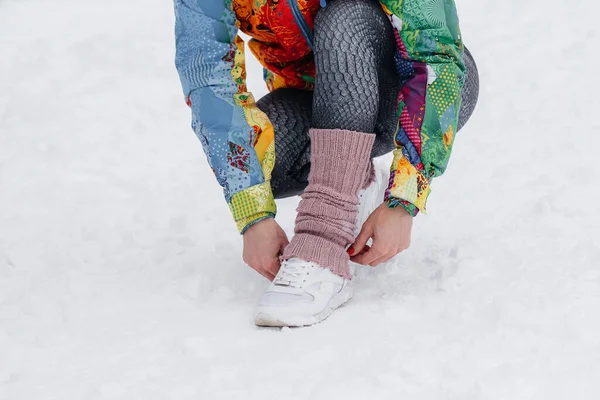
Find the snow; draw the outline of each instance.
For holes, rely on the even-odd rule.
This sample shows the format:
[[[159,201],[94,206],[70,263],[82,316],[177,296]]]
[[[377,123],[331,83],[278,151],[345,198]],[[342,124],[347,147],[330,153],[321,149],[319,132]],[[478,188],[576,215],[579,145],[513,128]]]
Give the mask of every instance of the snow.
[[[306,329],[261,329],[253,326],[253,309],[267,282],[241,262],[241,241],[190,124],[174,67],[173,14],[170,1],[0,0],[0,400],[71,399],[379,399],[597,399],[600,395],[600,215],[595,202],[600,196],[600,164],[596,161],[600,130],[598,119],[597,43],[600,38],[592,0],[565,3],[552,0],[490,2],[458,0],[464,38],[479,62],[482,82],[480,101],[474,117],[459,135],[448,173],[434,183],[427,216],[418,216],[411,249],[379,269],[361,271],[354,299],[322,324]],[[278,222],[291,234],[297,198],[279,202]],[[266,93],[256,63],[249,66],[250,85],[257,97]]]

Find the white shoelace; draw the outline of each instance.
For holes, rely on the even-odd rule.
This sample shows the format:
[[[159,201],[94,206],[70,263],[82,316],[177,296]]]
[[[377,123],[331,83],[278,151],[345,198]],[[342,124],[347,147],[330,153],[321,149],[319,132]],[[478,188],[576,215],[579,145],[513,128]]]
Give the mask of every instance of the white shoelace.
[[[288,286],[298,288],[302,288],[305,278],[308,274],[306,270],[308,268],[314,268],[313,263],[294,258],[291,259],[284,261],[281,266],[280,270],[273,283],[278,286]]]

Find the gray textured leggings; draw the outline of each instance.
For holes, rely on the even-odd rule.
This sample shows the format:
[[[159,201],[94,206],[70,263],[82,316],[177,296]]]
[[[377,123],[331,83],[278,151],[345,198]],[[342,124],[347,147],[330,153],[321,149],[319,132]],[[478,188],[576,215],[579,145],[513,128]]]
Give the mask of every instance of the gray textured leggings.
[[[310,140],[308,134],[309,128],[340,129],[376,134],[371,157],[383,155],[395,149],[394,136],[397,123],[396,110],[398,93],[401,87],[401,80],[395,68],[394,58],[396,47],[393,28],[378,2],[373,0],[334,0],[317,14],[314,25],[314,53],[316,68],[316,84],[313,92],[290,89],[281,89],[274,91],[260,99],[257,104],[268,116],[274,127],[276,152],[276,161],[272,176],[271,185],[275,198],[283,198],[301,194],[307,186],[310,167]],[[465,50],[467,77],[462,94],[463,101],[459,119],[459,129],[464,125],[474,110],[477,101],[479,84],[477,68],[470,52]]]

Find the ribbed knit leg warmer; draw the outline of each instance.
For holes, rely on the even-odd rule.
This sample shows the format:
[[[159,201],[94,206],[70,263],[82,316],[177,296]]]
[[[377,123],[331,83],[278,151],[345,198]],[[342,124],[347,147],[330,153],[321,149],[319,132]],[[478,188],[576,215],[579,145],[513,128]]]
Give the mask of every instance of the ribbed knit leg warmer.
[[[313,261],[341,276],[351,278],[349,270],[349,257],[345,248],[354,241],[354,236],[358,202],[358,192],[369,178],[371,171],[370,153],[376,135],[372,134],[332,129],[311,129],[309,134],[311,141],[311,167],[308,185],[303,194],[302,199],[297,209],[298,214],[296,219],[295,234],[283,255],[284,260],[294,257],[309,261]]]

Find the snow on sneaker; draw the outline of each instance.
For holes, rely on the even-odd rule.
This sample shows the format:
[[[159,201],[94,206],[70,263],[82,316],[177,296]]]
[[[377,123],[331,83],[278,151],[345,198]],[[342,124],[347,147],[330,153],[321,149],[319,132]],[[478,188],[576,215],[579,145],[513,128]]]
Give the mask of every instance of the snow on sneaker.
[[[270,326],[274,327],[293,326],[297,327],[313,325],[327,318],[332,312],[350,299],[353,295],[353,291],[350,285],[350,280],[334,274],[329,269],[325,268],[314,262],[306,261],[296,258],[292,258],[283,262],[277,275],[261,299],[256,313],[255,322],[257,326]]]
[[[369,185],[358,193],[359,201],[356,222],[356,226],[355,237],[359,234],[364,223],[375,209],[384,202],[385,190],[387,186],[390,174],[389,170],[379,168],[374,164],[374,179]]]

